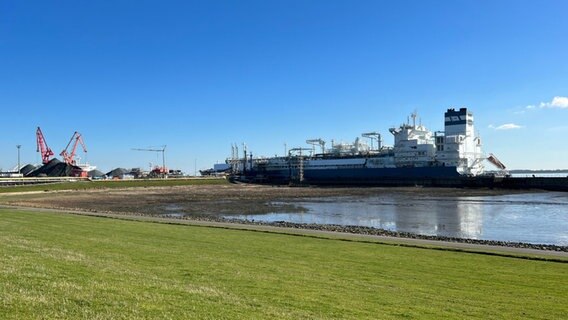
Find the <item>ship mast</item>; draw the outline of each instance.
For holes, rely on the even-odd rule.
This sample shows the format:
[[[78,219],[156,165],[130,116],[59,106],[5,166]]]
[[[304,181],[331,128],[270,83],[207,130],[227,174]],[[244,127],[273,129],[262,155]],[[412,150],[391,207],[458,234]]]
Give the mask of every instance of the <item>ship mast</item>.
[[[411,115],[411,116],[413,120],[413,128],[416,128],[416,121],[417,113],[415,110]]]

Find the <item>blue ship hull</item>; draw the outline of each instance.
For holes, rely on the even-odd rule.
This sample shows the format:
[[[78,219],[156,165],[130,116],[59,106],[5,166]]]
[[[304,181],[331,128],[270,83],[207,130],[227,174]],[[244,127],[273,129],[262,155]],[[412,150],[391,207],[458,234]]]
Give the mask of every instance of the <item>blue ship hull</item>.
[[[455,167],[433,167],[431,168],[397,168],[381,169],[375,168],[306,170],[304,174],[304,182],[298,182],[296,173],[289,170],[274,170],[269,172],[249,171],[244,174],[230,177],[232,181],[272,184],[301,184],[327,186],[385,186],[390,187],[413,186],[463,188],[477,188],[528,189],[537,189],[568,192],[568,177],[540,177],[533,178],[499,177],[489,175],[469,177],[458,174]]]
[[[299,173],[297,169],[279,170],[250,170],[234,178],[238,181],[259,183],[276,184],[302,183],[314,185],[418,185],[431,185],[435,181],[448,183],[462,179],[455,167],[441,167],[419,167],[397,168],[341,168],[319,169],[304,169],[303,179],[299,179]]]
[[[455,167],[411,167],[407,168],[363,168],[341,169],[306,170],[304,174],[305,180],[310,181],[328,182],[349,181],[355,181],[370,182],[393,178],[400,179],[433,178],[441,178],[458,177],[460,176]]]

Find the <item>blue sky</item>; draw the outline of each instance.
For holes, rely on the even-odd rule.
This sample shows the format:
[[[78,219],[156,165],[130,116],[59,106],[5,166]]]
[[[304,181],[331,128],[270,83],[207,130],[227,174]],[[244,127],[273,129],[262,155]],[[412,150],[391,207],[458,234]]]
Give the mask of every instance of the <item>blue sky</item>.
[[[21,144],[22,163],[39,163],[35,142],[35,128],[40,125],[51,148],[59,154],[75,130],[83,134],[89,154],[80,156],[105,171],[118,167],[145,167],[162,161],[157,153],[130,150],[167,144],[167,165],[190,173],[223,161],[231,153],[231,143],[246,143],[255,155],[283,154],[285,146],[304,146],[308,137],[350,142],[363,132],[380,131],[387,145],[393,142],[387,128],[402,123],[415,109],[430,130],[443,130],[443,113],[447,108],[466,106],[472,111],[487,154],[492,152],[510,168],[542,169],[568,168],[568,75],[568,1],[449,1],[67,1],[0,1],[0,168],[9,169],[17,164],[17,144]]]

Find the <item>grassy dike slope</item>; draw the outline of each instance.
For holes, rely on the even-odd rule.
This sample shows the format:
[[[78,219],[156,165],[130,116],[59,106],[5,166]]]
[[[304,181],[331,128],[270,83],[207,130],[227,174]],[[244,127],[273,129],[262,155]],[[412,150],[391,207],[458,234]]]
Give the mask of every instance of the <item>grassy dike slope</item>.
[[[64,318],[79,319],[138,319],[142,318],[209,319],[323,319],[336,318],[359,319],[453,319],[459,318],[498,319],[560,319],[568,313],[568,264],[374,244],[321,239],[247,231],[118,220],[54,213],[0,209],[0,319]]]

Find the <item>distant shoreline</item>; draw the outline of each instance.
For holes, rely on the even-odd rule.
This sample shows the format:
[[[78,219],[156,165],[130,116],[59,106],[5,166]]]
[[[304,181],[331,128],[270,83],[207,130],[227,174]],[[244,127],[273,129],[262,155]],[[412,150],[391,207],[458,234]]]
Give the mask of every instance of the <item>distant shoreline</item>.
[[[509,170],[509,173],[515,174],[515,173],[519,174],[526,173],[532,174],[530,173],[549,173],[568,174],[568,169],[547,170],[537,170],[521,169],[517,169],[515,170]]]

